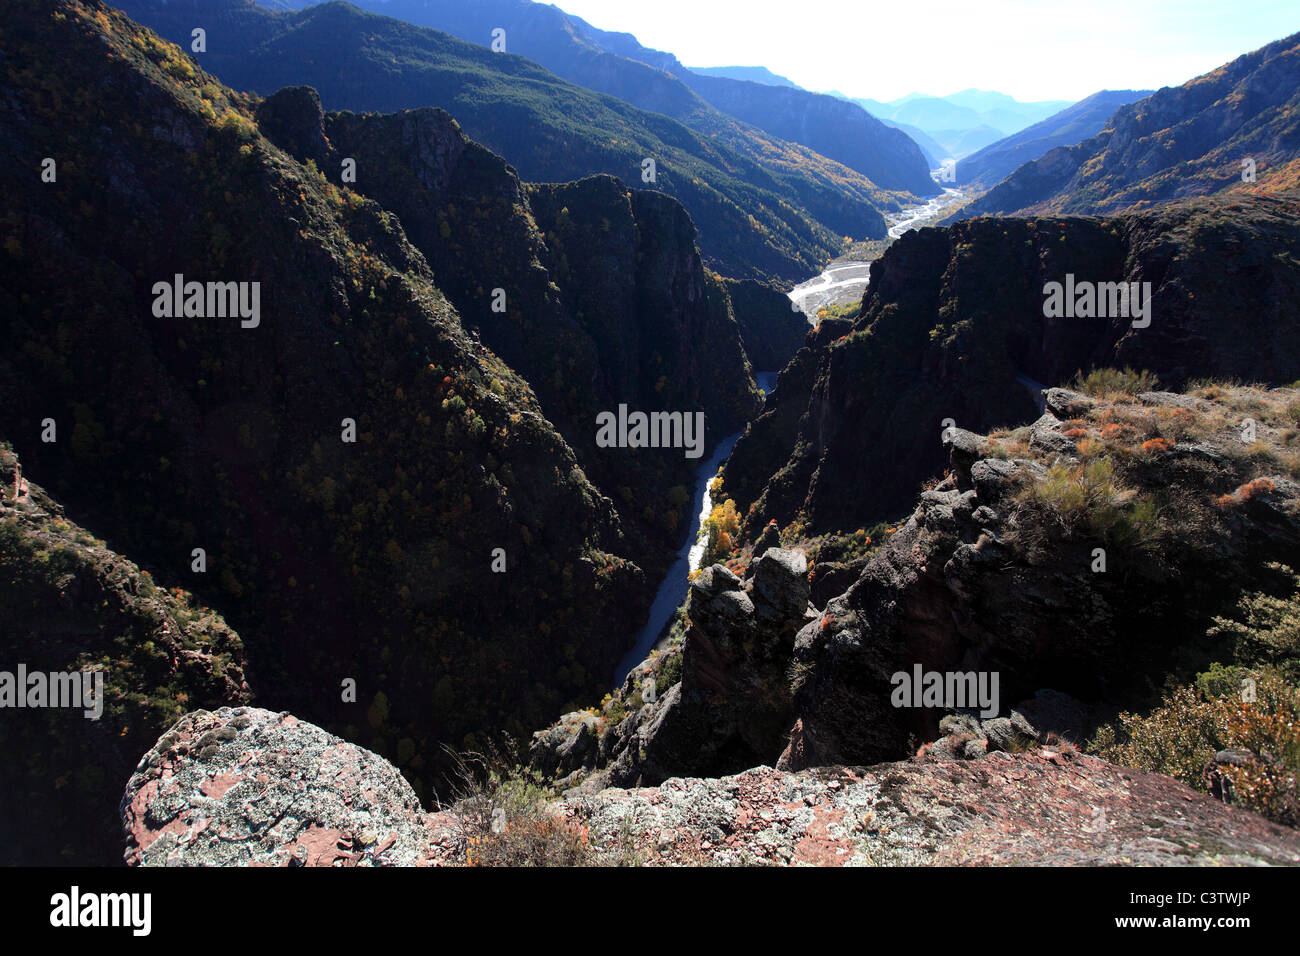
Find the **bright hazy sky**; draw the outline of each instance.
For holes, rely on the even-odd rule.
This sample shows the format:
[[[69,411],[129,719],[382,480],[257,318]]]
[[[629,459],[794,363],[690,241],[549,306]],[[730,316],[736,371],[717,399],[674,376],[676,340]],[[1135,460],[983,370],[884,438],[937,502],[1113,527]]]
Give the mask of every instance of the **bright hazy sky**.
[[[1100,89],[1150,89],[1180,84],[1267,43],[1300,30],[1299,0],[867,0],[557,0],[556,5],[600,28],[633,33],[645,46],[674,53],[687,66],[762,65],[808,89],[888,100],[913,92],[943,95],[971,87],[1005,92],[1020,100],[1077,100]]]

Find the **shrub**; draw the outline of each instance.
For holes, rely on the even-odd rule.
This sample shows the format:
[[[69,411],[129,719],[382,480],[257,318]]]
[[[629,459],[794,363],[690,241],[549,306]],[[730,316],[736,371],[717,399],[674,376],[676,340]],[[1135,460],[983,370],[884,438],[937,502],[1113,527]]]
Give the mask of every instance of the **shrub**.
[[[1271,563],[1265,567],[1283,579],[1282,595],[1261,591],[1244,594],[1237,603],[1240,621],[1217,616],[1207,633],[1212,636],[1233,640],[1233,658],[1240,663],[1275,667],[1291,683],[1300,685],[1300,576],[1286,565]]]
[[[705,551],[701,562],[701,567],[707,567],[718,561],[725,559],[731,552],[740,530],[740,518],[733,500],[729,499],[713,507],[709,516],[702,524],[702,532],[706,537]]]
[[[457,820],[455,838],[467,866],[570,866],[589,865],[593,859],[587,828],[556,813],[551,807],[550,793],[533,773],[515,765],[508,768],[498,750],[486,754],[457,755],[447,751],[455,768],[453,811]]]
[[[1246,750],[1257,757],[1237,765],[1218,765],[1217,770],[1231,782],[1232,802],[1288,826],[1300,826],[1300,800],[1295,779],[1300,766],[1300,690],[1286,682],[1277,670],[1237,671],[1253,682],[1254,700],[1244,699],[1239,684],[1223,678],[1230,672],[1220,669],[1200,676],[1197,686],[1180,687],[1165,696],[1160,706],[1146,717],[1124,712],[1119,717],[1120,725],[1101,728],[1089,748],[1106,760],[1144,770],[1166,774],[1198,790],[1207,791],[1207,766],[1218,751],[1228,749]]]
[[[1077,372],[1069,387],[1074,390],[1098,398],[1113,398],[1117,396],[1131,396],[1144,392],[1157,390],[1160,386],[1157,377],[1151,372],[1144,370],[1136,372],[1127,367],[1122,370],[1107,368],[1093,369],[1085,375],[1081,370]]]
[[[1023,485],[1015,494],[1016,512],[1012,537],[1024,544],[1032,557],[1040,552],[1057,533],[1093,535],[1110,546],[1135,549],[1151,549],[1159,544],[1164,535],[1160,508],[1155,500],[1126,487],[1115,477],[1113,460],[1106,457],[1094,457],[1081,464],[1059,463],[1050,467],[1044,478]]]

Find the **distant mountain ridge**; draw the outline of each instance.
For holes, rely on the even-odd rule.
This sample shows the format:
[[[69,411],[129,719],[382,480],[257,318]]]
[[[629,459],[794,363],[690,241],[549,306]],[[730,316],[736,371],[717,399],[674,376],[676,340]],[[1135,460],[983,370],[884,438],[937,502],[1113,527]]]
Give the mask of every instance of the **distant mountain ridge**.
[[[936,96],[914,93],[886,102],[868,98],[855,98],[837,94],[858,104],[878,118],[907,129],[918,129],[939,143],[946,152],[942,158],[960,158],[1045,119],[1071,104],[1067,101],[1021,102],[1002,92],[968,89],[945,96]]]
[[[1075,145],[1059,147],[1024,165],[957,216],[962,219],[990,213],[1028,215],[1069,213],[1103,214],[1189,196],[1209,195],[1221,192],[1274,193],[1300,186],[1300,37],[1298,33],[1240,57],[1208,73],[1120,108],[1097,135]]]
[[[1072,145],[1097,134],[1119,107],[1148,96],[1153,91],[1118,91],[1102,90],[1035,124],[991,144],[964,158],[956,167],[956,183],[983,189],[991,188],[1024,163],[1038,158],[1057,146]]]
[[[188,45],[191,25],[199,16],[211,23],[209,51],[196,57],[231,86],[267,94],[286,86],[307,85],[317,89],[327,109],[390,111],[428,106],[446,108],[473,139],[506,158],[528,182],[564,182],[607,173],[641,185],[644,159],[655,159],[656,188],[682,201],[694,220],[708,265],[734,277],[801,280],[841,250],[844,236],[880,238],[886,226],[875,204],[883,195],[872,183],[838,165],[734,124],[730,132],[713,139],[669,118],[572,84],[517,55],[493,53],[481,46],[345,3],[317,4],[295,13],[275,12],[248,0],[119,0],[117,5],[129,15],[177,43]],[[641,65],[640,75],[660,79],[668,95],[693,95],[665,75]],[[725,141],[731,134],[747,138],[743,147],[762,161],[729,149]]]
[[[781,139],[804,146],[859,173],[883,190],[907,190],[920,197],[936,194],[923,153],[907,136],[889,128],[865,111],[828,96],[785,85],[768,85],[723,75],[709,75],[689,70],[671,53],[645,48],[630,34],[603,30],[554,6],[520,0],[356,0],[365,9],[450,33],[474,44],[489,45],[494,27],[506,30],[507,50],[530,58],[571,81],[613,95],[642,108],[664,113],[696,129],[702,128],[688,93],[693,93],[714,108]],[[297,7],[311,7],[316,0],[292,0]],[[649,76],[643,68],[648,65],[660,74]],[[598,57],[601,52],[618,58]]]
[[[690,67],[691,72],[701,75],[723,77],[743,81],[762,83],[768,85],[784,86],[796,89],[805,89],[787,78],[771,71],[765,67],[759,66],[723,66],[721,67]]]

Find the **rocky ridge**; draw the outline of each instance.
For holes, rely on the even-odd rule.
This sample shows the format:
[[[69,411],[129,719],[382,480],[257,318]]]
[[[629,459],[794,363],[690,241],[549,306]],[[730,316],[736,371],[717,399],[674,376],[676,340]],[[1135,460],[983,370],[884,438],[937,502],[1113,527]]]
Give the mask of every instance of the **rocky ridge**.
[[[1027,427],[986,437],[952,427],[942,437],[951,465],[868,557],[851,565],[818,569],[847,587],[824,589],[819,607],[794,608],[813,595],[801,552],[771,548],[758,559],[747,583],[720,564],[701,572],[690,588],[682,644],[646,660],[601,712],[575,713],[533,738],[533,767],[585,793],[609,784],[658,783],[669,777],[730,773],[732,758],[794,770],[899,759],[927,740],[952,757],[970,757],[1044,743],[1050,735],[1080,745],[1097,726],[1096,709],[1165,676],[1179,655],[1216,652],[1203,636],[1214,615],[1225,613],[1271,560],[1293,565],[1300,556],[1300,461],[1294,453],[1300,407],[1293,389],[1210,390],[1216,399],[1161,391],[1099,398],[1063,389],[1046,390],[1044,414]],[[913,671],[999,675],[995,719],[955,725],[952,706],[896,706],[893,678]],[[762,613],[759,590],[784,595],[785,613]],[[1258,418],[1253,444],[1243,443],[1238,427],[1251,414]],[[653,679],[657,700],[647,702],[643,687]],[[746,723],[743,736],[731,728],[731,715]]]
[[[737,444],[725,466],[725,485],[745,520],[745,537],[752,541],[767,521],[799,522],[810,535],[893,521],[910,510],[919,484],[944,469],[946,454],[937,437],[950,423],[978,432],[1033,419],[1040,386],[1066,385],[1078,370],[1129,366],[1155,373],[1165,388],[1179,389],[1200,376],[1284,385],[1300,379],[1300,327],[1292,304],[1300,294],[1300,198],[1287,196],[1195,199],[1110,218],[983,218],[907,233],[872,264],[871,279],[857,319],[823,323],[781,375],[775,395]],[[1081,282],[1150,283],[1149,325],[1121,315],[1088,318],[1044,316],[1044,288],[1068,275]]]
[[[863,768],[833,767],[794,773],[759,767],[719,779],[672,778],[653,788],[612,789],[555,802],[549,810],[564,825],[577,828],[588,862],[651,865],[1300,865],[1300,835],[1161,777],[1046,748],[1015,755],[1000,753],[977,762],[928,758]],[[127,861],[133,865],[205,865],[340,866],[461,865],[468,859],[459,809],[423,813],[404,779],[380,758],[286,715],[246,707],[188,714],[144,756],[121,801]]]

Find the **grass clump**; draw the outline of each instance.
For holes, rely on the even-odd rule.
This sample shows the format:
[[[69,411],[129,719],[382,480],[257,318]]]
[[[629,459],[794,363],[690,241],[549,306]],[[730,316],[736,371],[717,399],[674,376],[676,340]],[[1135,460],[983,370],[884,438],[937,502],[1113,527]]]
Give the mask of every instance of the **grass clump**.
[[[1027,546],[1031,554],[1045,550],[1050,541],[1059,536],[1089,535],[1112,547],[1151,551],[1158,547],[1163,537],[1160,506],[1155,499],[1126,486],[1116,475],[1113,461],[1108,457],[1095,457],[1079,463],[1059,462],[1051,466],[1043,478],[1024,484],[1015,493],[1015,533]]]
[[[535,773],[503,759],[501,749],[487,753],[455,754],[448,751],[454,769],[452,809],[456,816],[457,850],[467,866],[495,867],[578,866],[593,864],[594,855],[586,827],[557,813],[552,806],[553,793]]]
[[[1085,374],[1079,369],[1068,387],[1073,390],[1096,398],[1115,400],[1159,389],[1160,384],[1156,375],[1146,370],[1136,371],[1128,367],[1123,369],[1105,368],[1094,369]]]

